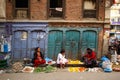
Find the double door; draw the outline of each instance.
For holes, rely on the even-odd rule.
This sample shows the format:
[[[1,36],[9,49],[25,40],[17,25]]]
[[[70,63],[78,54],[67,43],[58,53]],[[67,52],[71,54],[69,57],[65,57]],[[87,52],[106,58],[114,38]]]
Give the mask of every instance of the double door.
[[[18,30],[13,32],[12,45],[12,58],[15,59],[31,58],[33,58],[33,54],[36,47],[40,47],[43,54],[44,52],[45,54],[45,48],[46,36],[46,32],[41,30],[25,31],[27,30]]]

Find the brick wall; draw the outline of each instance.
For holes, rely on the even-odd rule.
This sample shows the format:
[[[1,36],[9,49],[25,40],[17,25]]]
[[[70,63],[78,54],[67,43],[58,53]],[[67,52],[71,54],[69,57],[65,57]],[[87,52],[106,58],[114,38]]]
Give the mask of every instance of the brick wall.
[[[13,9],[12,2],[9,2],[9,0],[5,1],[7,2],[6,5],[6,19],[9,19],[7,20],[13,19]]]
[[[105,20],[105,1],[104,0],[100,0],[99,3],[98,16],[98,20],[103,21]]]
[[[47,0],[38,0],[40,1],[36,0],[30,0],[30,14],[29,12],[30,16],[30,19],[35,20],[42,20],[47,19]],[[6,15],[8,20],[13,19],[14,12],[13,8],[14,9],[13,5],[13,1],[10,1],[10,2],[7,0],[6,7]]]
[[[47,0],[38,0],[40,1],[36,0],[31,0],[30,9],[30,16],[31,14],[30,18],[33,20],[43,20],[47,19]]]
[[[66,4],[65,7],[66,5],[65,12],[65,19],[68,20],[79,20],[81,18],[82,14],[82,0],[66,0]]]
[[[48,13],[48,4],[49,0],[30,0],[30,19],[33,20],[47,20],[48,15],[47,11]],[[64,0],[66,1],[65,4],[64,9],[65,7],[64,12],[64,19],[67,20],[80,20],[82,19],[82,15],[83,7],[82,8],[83,1],[81,0]],[[7,0],[6,13],[7,19],[13,19],[13,14],[14,10],[13,9],[13,5],[12,1],[10,2]],[[97,13],[98,13],[98,20],[104,20],[104,15],[105,17],[104,10],[104,1],[98,4],[100,5],[98,9],[99,9]]]

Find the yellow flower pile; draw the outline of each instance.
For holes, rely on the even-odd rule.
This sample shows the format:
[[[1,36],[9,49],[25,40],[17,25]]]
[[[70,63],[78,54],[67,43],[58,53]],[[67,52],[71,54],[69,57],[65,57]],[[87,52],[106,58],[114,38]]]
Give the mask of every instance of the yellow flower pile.
[[[82,67],[69,67],[68,70],[70,72],[85,72],[86,70],[86,68]]]
[[[68,64],[82,64],[84,63],[78,60],[68,60]]]

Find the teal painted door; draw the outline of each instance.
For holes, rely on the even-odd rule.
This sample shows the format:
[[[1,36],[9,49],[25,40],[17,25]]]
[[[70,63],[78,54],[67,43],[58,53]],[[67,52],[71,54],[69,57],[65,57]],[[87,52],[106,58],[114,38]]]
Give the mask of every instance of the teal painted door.
[[[65,40],[65,45],[66,53],[66,57],[70,59],[74,59],[78,58],[79,50],[79,46],[80,36],[80,32],[76,30],[68,30],[70,31],[66,31],[66,33],[65,37],[66,35]]]
[[[52,58],[52,59],[56,60],[57,56],[60,51],[62,47],[63,37],[63,32],[58,30],[54,30],[49,32],[48,41],[48,57]]]
[[[97,33],[95,31],[91,31],[90,30],[86,31],[83,31],[82,36],[82,53],[85,53],[86,48],[90,48],[96,50],[97,38]]]

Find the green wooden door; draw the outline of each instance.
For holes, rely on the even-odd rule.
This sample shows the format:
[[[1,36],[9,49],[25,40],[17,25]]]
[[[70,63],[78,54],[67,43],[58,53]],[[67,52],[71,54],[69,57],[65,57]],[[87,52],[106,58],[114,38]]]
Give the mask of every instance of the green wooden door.
[[[84,31],[82,34],[82,53],[85,53],[86,49],[86,48],[90,48],[96,50],[97,38],[97,33],[94,31],[86,30],[88,31]]]
[[[63,32],[58,30],[51,30],[53,31],[49,31],[48,42],[48,57],[52,58],[52,59],[56,60],[57,56],[60,51],[62,47],[63,37]]]
[[[65,40],[65,45],[66,53],[66,57],[70,59],[76,59],[78,57],[79,49],[80,33],[80,32],[76,30],[68,30],[70,31],[66,31],[66,33],[65,37],[66,35]]]

